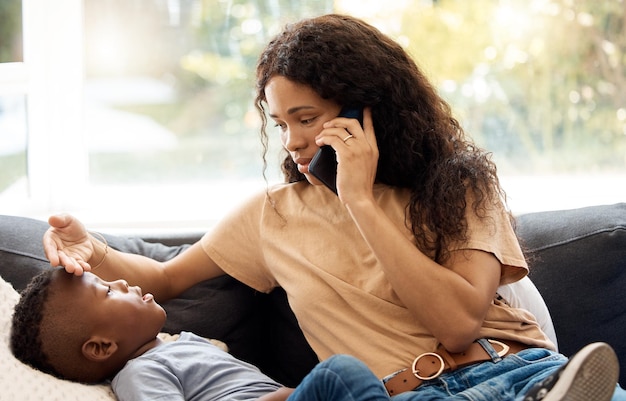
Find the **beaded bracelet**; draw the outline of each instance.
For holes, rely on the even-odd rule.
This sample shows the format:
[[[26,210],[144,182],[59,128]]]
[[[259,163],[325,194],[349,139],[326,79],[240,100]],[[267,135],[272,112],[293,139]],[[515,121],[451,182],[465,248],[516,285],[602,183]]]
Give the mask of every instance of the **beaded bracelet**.
[[[91,267],[92,272],[96,270],[105,260],[108,253],[108,249],[109,249],[107,240],[106,239],[103,235],[97,232],[90,232],[93,236],[97,236],[104,243],[105,247],[103,258],[96,265]]]

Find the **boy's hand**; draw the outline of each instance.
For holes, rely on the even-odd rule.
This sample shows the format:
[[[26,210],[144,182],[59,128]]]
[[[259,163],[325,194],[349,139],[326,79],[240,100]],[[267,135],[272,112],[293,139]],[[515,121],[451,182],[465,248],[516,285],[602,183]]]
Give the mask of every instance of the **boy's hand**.
[[[285,401],[294,390],[293,388],[283,387],[272,393],[264,395],[257,399],[257,401]]]
[[[78,276],[82,275],[86,271],[90,271],[91,267],[87,261],[94,255],[94,247],[92,241],[92,237],[87,231],[82,223],[71,215],[65,214],[51,216],[48,221],[51,227],[45,233],[43,237],[43,245],[45,254],[52,266],[63,266],[68,273],[72,273]]]

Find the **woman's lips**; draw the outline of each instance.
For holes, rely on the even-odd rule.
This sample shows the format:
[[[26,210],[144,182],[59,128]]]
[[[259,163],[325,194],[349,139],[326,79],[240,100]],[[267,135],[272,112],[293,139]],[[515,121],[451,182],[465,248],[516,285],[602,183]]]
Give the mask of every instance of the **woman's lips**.
[[[309,165],[312,159],[310,158],[298,158],[293,161],[297,164],[298,171],[303,174],[308,174],[309,172]]]

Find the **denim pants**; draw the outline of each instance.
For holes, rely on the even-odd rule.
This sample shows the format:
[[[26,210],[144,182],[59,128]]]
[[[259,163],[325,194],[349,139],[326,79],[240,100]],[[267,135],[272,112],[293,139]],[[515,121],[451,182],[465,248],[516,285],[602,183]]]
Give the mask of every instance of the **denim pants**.
[[[545,349],[533,348],[510,355],[497,362],[485,362],[465,367],[446,373],[435,379],[424,383],[415,390],[390,397],[382,383],[363,363],[352,357],[344,355],[336,355],[318,364],[289,397],[287,401],[369,401],[382,400],[405,401],[457,400],[476,401],[522,401],[525,394],[532,386],[552,373],[567,361],[567,357]],[[626,392],[617,386],[612,401],[626,401]]]
[[[356,358],[345,355],[335,355],[317,365],[302,381],[286,401],[366,401],[391,400],[382,383],[366,365]]]

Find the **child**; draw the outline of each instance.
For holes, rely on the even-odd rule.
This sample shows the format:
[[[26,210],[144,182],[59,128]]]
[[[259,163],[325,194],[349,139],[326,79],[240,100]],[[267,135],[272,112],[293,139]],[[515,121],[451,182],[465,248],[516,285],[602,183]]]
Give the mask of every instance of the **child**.
[[[91,273],[76,277],[61,268],[46,270],[35,277],[21,295],[13,316],[10,344],[13,353],[21,361],[35,368],[63,379],[87,383],[99,383],[110,379],[113,390],[120,401],[155,399],[207,401],[230,400],[285,401],[293,392],[293,400],[354,400],[373,401],[389,399],[384,386],[361,361],[347,355],[336,355],[317,365],[296,390],[281,385],[262,373],[258,368],[235,358],[217,346],[194,334],[184,331],[175,342],[163,342],[157,336],[165,321],[166,313],[150,293],[142,294],[141,288],[129,285],[124,279],[108,282]]]
[[[166,313],[150,294],[142,294],[140,287],[131,287],[123,280],[107,282],[90,273],[80,277],[67,273],[62,269],[49,269],[36,276],[22,295],[14,313],[11,337],[11,348],[17,358],[33,367],[60,378],[87,383],[98,383],[112,378],[112,387],[120,400],[153,399],[162,394],[186,396],[195,399],[247,399],[284,400],[291,391],[263,374],[255,367],[235,358],[215,345],[191,333],[183,332],[177,341],[164,343],[157,336],[165,321]]]

